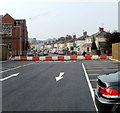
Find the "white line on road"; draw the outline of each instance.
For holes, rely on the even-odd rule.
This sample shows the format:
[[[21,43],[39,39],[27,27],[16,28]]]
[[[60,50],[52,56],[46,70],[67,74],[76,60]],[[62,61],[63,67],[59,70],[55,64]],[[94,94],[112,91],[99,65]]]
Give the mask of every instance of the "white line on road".
[[[15,73],[17,74],[13,74],[7,77],[0,79],[0,81],[4,81],[13,77],[15,77],[19,75],[19,73]]]
[[[93,91],[97,90],[95,89],[97,88],[93,88]]]
[[[32,63],[31,63],[24,65],[13,68],[7,69],[9,70],[1,71],[0,72],[1,73],[2,73],[13,70],[23,67],[30,65],[35,63],[36,62]]]
[[[91,67],[93,68],[96,69],[102,69],[100,68],[104,69],[102,68],[106,69],[113,69],[114,67],[114,69],[118,68],[118,66],[114,66],[108,67],[110,66],[106,67],[102,66],[90,66],[90,67],[87,67],[87,69],[91,69]],[[111,68],[111,67],[112,67],[113,68]]]
[[[110,70],[119,70],[117,69],[102,69],[100,70],[86,70],[89,71],[99,71]]]
[[[101,70],[88,70],[87,68],[87,71],[103,71]]]
[[[87,74],[89,75],[93,75],[98,76],[100,74]]]
[[[88,85],[90,90],[93,101],[96,111],[98,112],[98,111],[97,107],[95,103],[94,92],[91,84],[86,70],[84,64],[82,62],[83,71],[84,69],[85,76],[87,80]]]
[[[97,79],[90,79],[91,82],[98,81]]]

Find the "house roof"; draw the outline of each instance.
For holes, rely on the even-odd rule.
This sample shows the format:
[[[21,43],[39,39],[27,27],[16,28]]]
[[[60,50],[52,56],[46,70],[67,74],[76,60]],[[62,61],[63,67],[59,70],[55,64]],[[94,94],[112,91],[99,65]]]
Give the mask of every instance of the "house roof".
[[[12,17],[7,13],[2,17],[2,23],[12,23],[13,25],[14,21],[14,18]]]
[[[82,36],[77,39],[78,40],[85,40],[85,38],[90,37],[88,35],[86,36]]]
[[[64,41],[58,41],[58,44],[64,44]]]
[[[73,38],[69,40],[65,42],[67,42],[67,43],[76,41],[78,39],[75,38]]]
[[[90,36],[95,37],[103,37],[109,32],[103,31],[99,32],[98,32]]]
[[[10,15],[7,13],[2,17],[8,16],[14,20],[14,18]]]

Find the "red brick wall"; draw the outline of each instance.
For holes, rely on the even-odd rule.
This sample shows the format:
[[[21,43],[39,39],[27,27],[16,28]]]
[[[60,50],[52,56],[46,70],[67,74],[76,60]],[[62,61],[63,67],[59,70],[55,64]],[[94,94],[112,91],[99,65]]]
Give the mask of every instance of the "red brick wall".
[[[8,45],[10,41],[11,42],[12,50],[12,54],[14,55],[18,53],[19,55],[18,51],[20,51],[20,27],[15,27],[14,24],[14,20],[10,15],[6,14],[7,15],[3,16],[2,21],[2,23],[11,23],[12,25],[12,36],[6,37],[7,36],[4,37],[3,35],[3,41],[5,41]]]
[[[12,39],[13,37],[12,42],[13,42],[12,47],[13,52],[14,51],[20,51],[20,27],[13,27],[13,34]],[[19,53],[20,52],[18,52],[18,53]]]
[[[18,54],[16,55],[20,55],[20,50],[26,50],[25,45],[25,40],[28,40],[28,34],[27,30],[26,23],[22,26],[23,25],[15,26],[14,24],[15,20],[8,14],[7,13],[4,17],[3,15],[2,22],[3,23],[11,23],[12,25],[12,36],[6,37],[3,36],[2,39],[3,37],[3,41],[8,42],[5,44],[9,44],[7,43],[11,42],[12,48],[12,54],[14,55]],[[21,37],[21,41],[20,39]]]
[[[14,24],[14,20],[10,15],[6,14],[7,15],[3,16],[2,21],[2,23],[10,23]]]

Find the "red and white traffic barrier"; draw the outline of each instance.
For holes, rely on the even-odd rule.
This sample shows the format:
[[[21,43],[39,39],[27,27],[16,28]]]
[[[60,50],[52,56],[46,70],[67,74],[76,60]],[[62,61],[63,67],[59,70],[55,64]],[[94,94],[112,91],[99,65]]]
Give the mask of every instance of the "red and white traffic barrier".
[[[94,55],[90,58],[93,60],[97,60],[101,58],[97,55]]]
[[[16,56],[11,59],[13,60],[28,61],[57,61],[72,60],[94,60],[103,59],[107,59],[107,56],[105,55],[99,55],[101,56],[95,55],[91,55],[93,56],[88,55],[87,56],[83,57],[85,56],[39,56],[41,57],[37,56]]]

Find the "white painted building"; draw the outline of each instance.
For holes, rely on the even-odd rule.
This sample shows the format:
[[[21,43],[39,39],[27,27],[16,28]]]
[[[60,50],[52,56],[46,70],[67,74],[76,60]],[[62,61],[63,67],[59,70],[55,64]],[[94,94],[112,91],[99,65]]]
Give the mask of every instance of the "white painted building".
[[[85,51],[85,47],[82,45],[85,45],[86,41],[85,43],[85,39],[89,37],[87,34],[87,32],[83,32],[83,36],[79,37],[76,41],[76,46],[77,46],[80,53],[83,53],[81,52]]]
[[[84,43],[83,47],[85,50],[86,51],[92,52],[91,51],[91,46],[93,38],[95,39],[95,44],[96,42],[97,49],[103,51],[105,48],[106,40],[105,36],[107,33],[107,32],[103,30],[105,29],[100,27],[98,32],[90,36],[85,39],[85,45]]]

